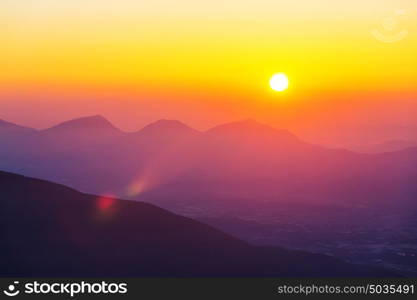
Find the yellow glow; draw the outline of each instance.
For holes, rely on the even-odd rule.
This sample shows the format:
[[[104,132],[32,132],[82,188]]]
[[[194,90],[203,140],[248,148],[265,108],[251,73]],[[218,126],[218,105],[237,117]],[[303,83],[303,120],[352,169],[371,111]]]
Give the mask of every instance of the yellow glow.
[[[334,1],[326,0],[235,0],[225,1],[157,0],[153,1],[115,0],[36,0],[0,1],[0,65],[5,72],[0,72],[0,90],[17,86],[21,89],[34,85],[43,87],[48,91],[53,87],[68,86],[61,94],[80,86],[101,88],[105,90],[122,86],[154,86],[154,90],[170,90],[166,93],[171,96],[172,86],[183,88],[184,83],[196,89],[215,91],[226,89],[261,95],[269,75],[280,69],[291,75],[291,84],[296,84],[298,94],[309,95],[313,92],[349,90],[389,91],[415,90],[417,74],[417,37],[417,22],[413,22],[417,1],[411,0],[369,0]],[[405,31],[410,33],[395,43],[383,42]],[[387,30],[384,22],[393,18],[398,22],[395,30]],[[407,14],[398,14],[397,9],[404,9]]]
[[[283,73],[278,73],[274,75],[273,75],[270,80],[270,87],[274,90],[280,92],[281,92],[287,89],[289,84],[289,81],[287,76]]]

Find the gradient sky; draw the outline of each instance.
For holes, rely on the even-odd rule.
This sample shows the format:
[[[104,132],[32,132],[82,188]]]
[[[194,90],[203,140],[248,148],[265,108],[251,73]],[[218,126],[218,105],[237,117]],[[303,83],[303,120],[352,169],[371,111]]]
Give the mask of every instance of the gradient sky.
[[[366,138],[388,138],[392,135],[406,138],[417,131],[417,0],[357,0],[341,1],[319,0],[231,0],[227,1],[155,0],[151,1],[117,0],[1,0],[0,5],[0,66],[0,118],[26,125],[42,128],[63,120],[91,114],[102,114],[122,129],[134,130],[153,120],[162,118],[179,119],[199,129],[204,129],[218,123],[244,118],[254,118],[277,127],[286,127],[309,139],[325,142],[339,137],[347,139],[361,128]],[[268,80],[275,72],[284,72],[290,77],[290,89],[283,93],[276,93],[269,89]],[[395,43],[387,43],[372,34],[372,30],[378,30],[384,40],[406,31],[406,36]],[[395,20],[397,24],[389,28],[389,20]]]

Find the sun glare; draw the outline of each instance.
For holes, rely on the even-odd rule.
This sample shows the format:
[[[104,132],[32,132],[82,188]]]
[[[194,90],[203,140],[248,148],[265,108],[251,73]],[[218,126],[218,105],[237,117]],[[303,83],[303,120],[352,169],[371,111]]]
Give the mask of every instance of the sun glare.
[[[287,76],[283,73],[277,73],[272,76],[269,83],[271,88],[276,91],[281,92],[287,89],[289,84],[289,81]]]

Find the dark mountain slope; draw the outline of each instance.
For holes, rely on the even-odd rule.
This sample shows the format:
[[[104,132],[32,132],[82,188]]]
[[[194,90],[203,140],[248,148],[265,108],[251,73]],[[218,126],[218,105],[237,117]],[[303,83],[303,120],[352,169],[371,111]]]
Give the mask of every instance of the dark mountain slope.
[[[0,172],[0,188],[1,192],[0,207],[0,276],[7,276],[394,276],[390,273],[347,264],[335,259],[325,256],[271,248],[262,248],[254,247],[201,223],[174,214],[149,204],[115,199],[84,194],[60,185],[8,173]]]

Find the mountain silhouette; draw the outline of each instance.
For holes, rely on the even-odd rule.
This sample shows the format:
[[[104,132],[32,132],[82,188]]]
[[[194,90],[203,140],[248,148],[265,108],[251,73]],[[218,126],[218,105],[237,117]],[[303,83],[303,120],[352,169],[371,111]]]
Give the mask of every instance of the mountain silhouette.
[[[388,271],[348,264],[330,257],[298,251],[291,251],[275,248],[255,247],[206,225],[146,203],[122,200],[104,196],[95,196],[81,193],[61,185],[8,173],[0,172],[0,187],[2,194],[0,205],[0,254],[2,258],[0,262],[0,275],[4,277],[11,276],[24,276],[28,277],[51,276],[346,276],[396,276]]]
[[[149,196],[157,201],[165,198],[167,203],[157,202],[165,207],[170,207],[168,195],[184,200],[189,199],[195,206],[218,199],[217,205],[222,205],[231,199],[253,199],[254,206],[258,200],[271,201],[290,201],[311,203],[330,203],[338,205],[366,205],[374,203],[379,205],[405,203],[410,203],[417,192],[410,181],[417,180],[417,172],[410,166],[417,166],[417,151],[412,149],[404,155],[405,151],[395,152],[388,156],[361,154],[341,149],[329,149],[307,143],[285,130],[279,130],[251,121],[231,123],[215,127],[199,136],[166,159],[167,168],[160,167],[159,174],[169,174],[171,169],[179,169],[181,165],[184,171],[180,174],[174,172],[170,181],[150,191]],[[200,201],[203,193],[206,200]]]
[[[66,137],[70,136],[74,137],[79,136],[83,137],[88,136],[92,139],[97,138],[97,136],[111,136],[120,135],[122,132],[118,129],[111,123],[101,115],[95,115],[93,116],[89,116],[67,121],[59,124],[47,129],[43,130],[42,134],[51,136],[52,135],[60,136],[58,135],[68,135]]]
[[[31,132],[36,131],[33,129],[28,127],[22,126],[0,119],[0,132],[3,131],[9,130],[12,131],[20,131]]]
[[[91,116],[83,117],[63,122],[45,130],[45,131],[54,130],[75,130],[80,129],[84,130],[88,128],[101,129],[110,129],[115,130],[116,128],[106,119],[103,116],[99,115],[93,115],[95,116]]]
[[[0,139],[2,139],[2,142],[9,142],[8,139],[13,140],[21,139],[26,137],[31,134],[32,134],[37,131],[36,130],[28,127],[22,126],[0,119]]]
[[[163,119],[156,121],[147,125],[136,133],[138,134],[157,135],[165,133],[175,133],[190,134],[194,134],[198,133],[198,131],[177,120],[172,120]]]
[[[247,136],[252,136],[258,138],[266,137],[270,137],[292,139],[297,139],[297,137],[286,130],[278,130],[254,120],[250,119],[240,121],[227,123],[219,125],[207,131],[205,135],[216,135],[229,136],[229,137],[242,135]]]
[[[358,152],[369,153],[375,153],[394,152],[404,150],[408,148],[410,148],[417,147],[417,141],[405,140],[383,140],[385,141],[378,142],[359,145],[353,146],[351,146],[351,148]]]
[[[157,152],[162,149],[165,149],[166,146],[170,144],[180,142],[191,137],[198,135],[200,132],[190,127],[179,121],[175,120],[169,120],[164,119],[151,123],[146,126],[140,130],[129,135],[126,142],[132,146],[139,148],[146,149],[151,148]]]
[[[7,162],[10,158],[10,155],[14,155],[18,153],[20,148],[26,147],[26,141],[33,135],[37,133],[37,130],[28,127],[22,126],[9,122],[0,119],[0,141],[1,145],[0,150],[0,169],[3,165],[6,170],[8,168]],[[21,154],[16,156],[21,157]]]
[[[330,149],[305,142],[286,130],[279,130],[252,120],[233,122],[217,126],[205,132],[199,132],[178,121],[161,120],[151,124],[136,132],[126,133],[118,130],[100,115],[65,122],[44,131],[37,132],[28,138],[23,137],[14,142],[14,146],[0,152],[0,169],[58,182],[91,193],[109,192],[124,198],[152,201],[170,209],[177,201],[183,205],[189,200],[199,207],[216,200],[218,206],[230,199],[244,198],[278,202],[283,201],[330,203],[341,205],[361,205],[395,203],[412,203],[417,188],[411,183],[417,180],[417,150],[413,148],[406,152],[402,151],[394,152],[390,155],[362,154],[340,149]],[[128,192],[132,183],[145,182],[148,188],[139,194]],[[2,143],[9,144],[9,138],[2,138]]]

